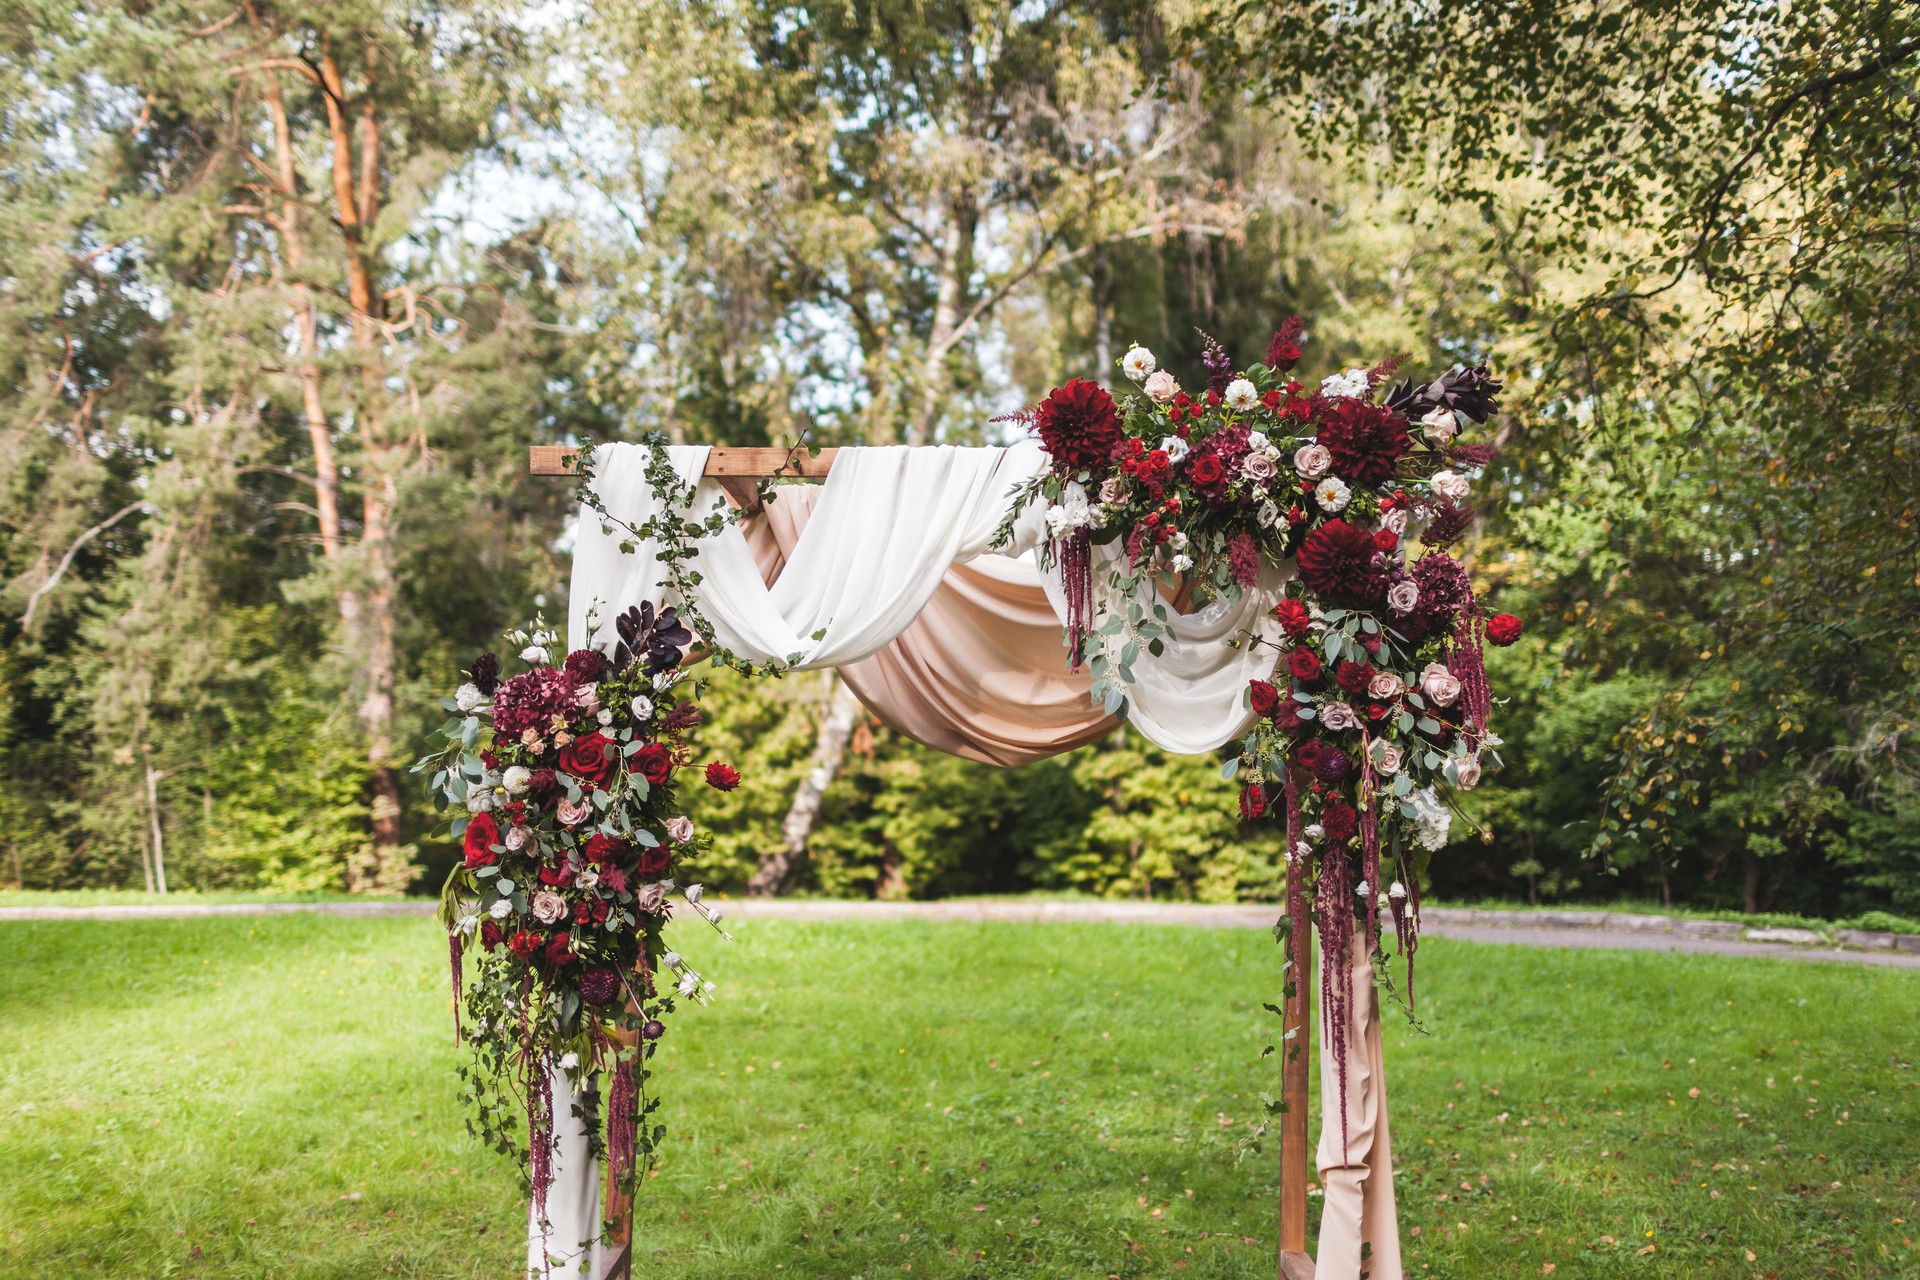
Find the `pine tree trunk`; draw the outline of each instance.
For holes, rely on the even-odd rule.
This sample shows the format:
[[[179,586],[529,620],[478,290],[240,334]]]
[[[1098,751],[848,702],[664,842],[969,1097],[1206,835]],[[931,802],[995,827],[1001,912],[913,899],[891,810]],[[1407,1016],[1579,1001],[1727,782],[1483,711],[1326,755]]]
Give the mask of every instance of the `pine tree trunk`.
[[[783,844],[765,854],[748,887],[753,896],[776,896],[789,887],[803,858],[826,791],[837,774],[862,704],[836,672],[828,675],[831,693],[812,757],[809,772],[798,787],[782,826]]]

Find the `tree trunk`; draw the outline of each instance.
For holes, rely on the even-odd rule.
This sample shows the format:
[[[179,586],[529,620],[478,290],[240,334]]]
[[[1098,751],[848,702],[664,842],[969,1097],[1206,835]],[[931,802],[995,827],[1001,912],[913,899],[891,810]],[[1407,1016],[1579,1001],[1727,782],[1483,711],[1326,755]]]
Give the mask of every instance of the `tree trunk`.
[[[748,885],[750,895],[774,896],[786,891],[805,853],[825,792],[836,776],[861,705],[839,674],[828,672],[831,693],[813,753],[809,772],[800,784],[782,826],[784,844],[766,854]]]
[[[939,247],[936,302],[921,372],[918,412],[905,426],[905,444],[920,445],[930,442],[950,388],[946,361],[958,339],[966,277],[971,268],[977,216],[970,194],[956,189],[947,198],[937,240]]]
[[[164,861],[164,842],[163,827],[158,801],[158,783],[168,775],[168,771],[154,769],[149,758],[145,768],[146,785],[151,829],[151,845],[153,872],[150,890],[164,896],[168,892]]]
[[[1090,277],[1090,297],[1093,310],[1094,380],[1103,382],[1109,378],[1114,362],[1112,331],[1113,295],[1113,271],[1105,250],[1094,253]]]
[[[1743,912],[1750,915],[1760,912],[1760,873],[1759,860],[1750,847],[1742,850],[1743,872]]]

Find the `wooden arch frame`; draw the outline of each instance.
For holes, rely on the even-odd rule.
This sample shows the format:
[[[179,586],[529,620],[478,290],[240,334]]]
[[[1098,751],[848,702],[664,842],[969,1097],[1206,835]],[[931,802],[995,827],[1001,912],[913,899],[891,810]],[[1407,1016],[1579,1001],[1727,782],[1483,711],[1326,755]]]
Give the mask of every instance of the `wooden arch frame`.
[[[1307,1020],[1308,978],[1313,970],[1313,943],[1310,935],[1290,938],[1287,958],[1290,981],[1283,1003],[1281,1151],[1276,1265],[1278,1280],[1314,1280],[1316,1269],[1307,1247],[1310,1028]],[[759,510],[758,482],[780,476],[820,481],[829,474],[839,450],[827,447],[816,453],[772,447],[746,448],[713,447],[702,474],[717,479],[735,505],[747,513]],[[633,1203],[610,1178],[605,1189],[605,1216],[616,1223],[614,1235],[617,1251],[600,1280],[626,1280],[631,1274]],[[530,445],[528,473],[539,477],[559,477],[573,474],[566,462],[581,451],[573,445]],[[1297,891],[1289,876],[1288,899]]]

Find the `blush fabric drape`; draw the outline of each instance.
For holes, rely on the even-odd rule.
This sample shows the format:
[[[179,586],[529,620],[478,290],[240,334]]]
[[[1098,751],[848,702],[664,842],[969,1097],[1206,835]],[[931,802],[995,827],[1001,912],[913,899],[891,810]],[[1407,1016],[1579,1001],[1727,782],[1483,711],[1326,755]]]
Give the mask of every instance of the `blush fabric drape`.
[[[1089,675],[1066,670],[1061,581],[1029,553],[1046,539],[1043,510],[1012,511],[1012,491],[1047,465],[1038,446],[1024,442],[1007,448],[844,448],[823,487],[786,486],[761,515],[698,541],[699,607],[721,643],[742,657],[799,670],[835,667],[869,712],[904,735],[947,753],[1008,768],[1044,759],[1098,738],[1117,724],[1092,703]],[[1256,589],[1185,614],[1172,609],[1161,655],[1134,654],[1126,720],[1150,742],[1177,753],[1210,753],[1245,734],[1253,722],[1246,685],[1272,673],[1280,632],[1271,610],[1292,570],[1266,567]],[[1322,1036],[1321,1093],[1325,1123],[1318,1157],[1325,1196],[1319,1267],[1328,1280],[1359,1280],[1362,1241],[1371,1245],[1370,1280],[1399,1280],[1400,1268],[1376,1001],[1363,955],[1354,964],[1346,1159],[1341,1159],[1337,1079]],[[675,604],[656,547],[583,507],[576,528],[568,648],[608,643],[614,617],[633,603]],[[560,1124],[545,1239],[534,1222],[528,1257],[597,1255],[599,1172],[576,1125]],[[595,450],[596,492],[609,512],[637,529],[667,509],[647,478],[651,449],[614,444]],[[667,452],[690,519],[729,509],[718,481],[703,476],[708,448],[676,445]],[[1117,542],[1095,547],[1097,604],[1105,612],[1152,611],[1151,587],[1129,602],[1110,583]],[[995,554],[996,534],[1011,516],[1010,554]],[[1110,659],[1120,660],[1125,638],[1104,640]],[[556,1116],[567,1114],[568,1085],[559,1082]]]

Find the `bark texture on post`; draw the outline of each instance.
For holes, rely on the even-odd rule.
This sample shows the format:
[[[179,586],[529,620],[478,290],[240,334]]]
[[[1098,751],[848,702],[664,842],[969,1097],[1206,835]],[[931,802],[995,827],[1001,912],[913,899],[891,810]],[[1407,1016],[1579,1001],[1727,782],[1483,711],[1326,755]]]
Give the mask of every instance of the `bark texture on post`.
[[[807,843],[827,789],[836,775],[862,706],[839,674],[828,672],[831,693],[812,757],[809,772],[799,785],[782,827],[783,845],[765,855],[747,887],[753,896],[774,896],[786,891],[806,853]]]

